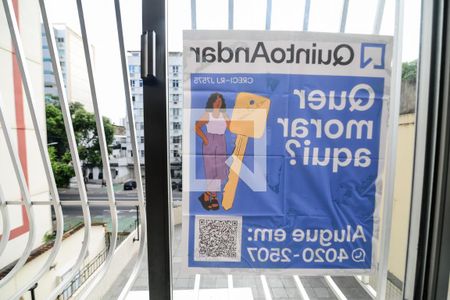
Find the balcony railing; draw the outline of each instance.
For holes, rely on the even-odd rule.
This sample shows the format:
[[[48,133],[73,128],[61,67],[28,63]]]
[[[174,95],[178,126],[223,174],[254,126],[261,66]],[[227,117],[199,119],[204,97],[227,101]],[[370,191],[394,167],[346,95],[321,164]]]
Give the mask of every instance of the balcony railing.
[[[56,231],[55,240],[48,257],[33,277],[21,282],[11,299],[18,299],[38,282],[48,271],[61,249],[64,224],[62,206],[82,207],[84,230],[82,247],[69,271],[55,289],[47,296],[53,300],[62,294],[64,298],[86,281],[89,276],[93,276],[86,285],[80,298],[85,299],[100,282],[107,273],[120,237],[118,233],[118,207],[133,205],[139,206],[141,226],[146,227],[145,205],[139,155],[133,156],[133,162],[139,200],[122,202],[115,199],[111,170],[105,167],[104,176],[109,201],[97,201],[88,199],[69,108],[53,27],[50,21],[45,0],[39,0],[39,6],[56,84],[73,166],[78,185],[80,200],[61,202],[50,163],[46,142],[43,137],[44,132],[37,115],[35,105],[37,103],[31,82],[28,64],[23,47],[17,19],[19,6],[13,7],[12,0],[2,0],[15,55],[33,126],[37,138],[38,152],[42,161],[51,196],[48,201],[35,201],[31,198],[20,160],[17,154],[5,115],[4,105],[0,105],[0,123],[22,197],[23,201],[9,201],[0,194],[0,209],[2,214],[3,232],[0,244],[0,255],[6,247],[11,227],[7,208],[24,206],[29,223],[28,241],[22,254],[12,269],[0,281],[0,289],[13,279],[26,263],[34,247],[37,229],[40,221],[34,213],[32,206],[39,205],[48,205],[54,210],[56,219]],[[109,166],[108,148],[104,131],[102,115],[99,108],[91,58],[91,49],[88,39],[82,0],[77,0],[77,8],[92,100],[103,166]],[[81,268],[91,241],[91,225],[90,206],[105,206],[105,203],[109,208],[112,229],[108,247],[91,263],[86,268]],[[114,1],[123,81],[125,89],[124,93],[133,153],[138,153],[134,115],[130,91],[127,61],[123,38],[121,13],[119,0]],[[135,281],[139,267],[143,259],[147,233],[143,231],[139,240],[139,253],[135,263],[134,270],[124,288],[120,298],[124,299],[128,291]],[[66,289],[68,284],[70,290]]]

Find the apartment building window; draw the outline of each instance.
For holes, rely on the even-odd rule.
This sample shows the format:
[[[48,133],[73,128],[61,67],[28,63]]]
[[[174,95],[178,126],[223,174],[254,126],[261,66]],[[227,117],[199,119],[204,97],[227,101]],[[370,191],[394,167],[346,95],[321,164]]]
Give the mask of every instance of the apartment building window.
[[[174,101],[178,101],[179,99],[179,94],[172,94],[172,100]]]
[[[140,153],[141,153],[141,157],[144,157],[145,153],[144,150],[141,150]]]
[[[181,136],[175,136],[172,138],[172,142],[175,144],[181,143]]]
[[[177,122],[174,122],[173,124],[173,128],[174,130],[181,129],[181,123]]]
[[[141,136],[140,139],[140,143],[144,143],[144,136]]]
[[[62,43],[64,42],[64,38],[60,37],[58,37],[57,36],[56,41]]]
[[[178,88],[179,86],[179,80],[173,80],[172,83],[172,87],[174,88]]]
[[[172,72],[174,73],[178,73],[179,71],[179,66],[172,66]]]

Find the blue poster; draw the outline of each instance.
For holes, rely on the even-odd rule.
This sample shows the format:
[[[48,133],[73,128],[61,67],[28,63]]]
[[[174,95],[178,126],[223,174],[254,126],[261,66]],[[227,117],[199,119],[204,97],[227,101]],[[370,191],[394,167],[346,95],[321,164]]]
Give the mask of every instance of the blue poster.
[[[378,36],[281,32],[189,31],[184,34],[184,68],[183,181],[183,253],[185,268],[199,271],[213,268],[228,270],[290,270],[307,274],[361,274],[373,271],[376,262],[379,216],[387,130],[391,52],[391,38]]]

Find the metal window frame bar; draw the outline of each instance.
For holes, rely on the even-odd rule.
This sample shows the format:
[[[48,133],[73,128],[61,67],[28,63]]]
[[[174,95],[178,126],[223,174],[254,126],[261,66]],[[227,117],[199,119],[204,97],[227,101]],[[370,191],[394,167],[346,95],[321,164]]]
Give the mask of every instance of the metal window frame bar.
[[[396,0],[395,5],[394,41],[390,99],[390,106],[389,126],[391,126],[388,136],[389,143],[388,145],[386,165],[389,166],[395,165],[397,151],[398,131],[398,126],[400,110],[401,77],[402,65],[401,59],[402,55],[403,31],[403,25],[404,5],[403,0]],[[386,294],[389,252],[392,227],[392,219],[393,201],[395,185],[395,167],[386,172],[384,183],[384,198],[383,211],[381,225],[379,260],[376,291],[377,299],[384,299]],[[378,0],[384,4],[384,0]],[[377,10],[383,12],[383,8]]]
[[[423,299],[445,299],[448,294],[448,276],[450,267],[449,252],[449,229],[450,203],[448,197],[450,186],[449,170],[450,166],[450,133],[449,129],[450,117],[449,92],[450,80],[450,63],[448,57],[449,50],[447,46],[450,38],[448,31],[448,13],[449,7],[446,1],[436,0],[427,5],[422,3],[422,23],[421,58],[419,68],[418,95],[423,101],[428,110],[421,109],[422,102],[419,101],[419,112],[423,112],[422,119],[427,128],[422,128],[422,140],[418,141],[426,145],[425,152],[418,155],[419,160],[424,158],[422,178],[418,178],[418,184],[423,185],[422,200],[417,202],[411,210],[411,217],[418,217],[420,221],[410,225],[410,235],[407,266],[406,296]]]
[[[234,24],[234,0],[228,0],[228,28],[229,30],[233,30]],[[196,0],[192,0],[194,1]]]
[[[343,0],[343,4],[340,21],[340,28],[339,32],[344,33],[345,31],[345,30],[347,19],[349,7],[349,0]]]
[[[437,115],[439,110],[437,90],[439,90],[438,79],[440,75],[438,67],[441,63],[442,31],[442,20],[443,16],[442,1],[430,1],[429,5],[421,4],[421,30],[420,53],[418,64],[416,111],[414,166],[412,188],[412,200],[410,212],[410,220],[420,220],[424,218],[429,218],[427,207],[431,200],[430,190],[434,180],[434,168],[437,125]],[[425,256],[424,249],[419,246],[424,243],[423,232],[428,230],[428,224],[424,224],[420,221],[410,221],[406,264],[405,271],[404,299],[414,299],[415,294],[419,296],[421,292],[424,273],[419,258]]]
[[[147,231],[148,269],[149,295],[150,299],[172,299],[171,242],[171,215],[169,158],[168,132],[167,71],[167,18],[166,1],[142,0],[142,32],[156,32],[156,38],[156,75],[153,81],[144,78],[143,94],[144,98],[144,135],[152,137],[145,139],[145,164],[147,209]],[[195,30],[195,15],[193,15],[193,27]],[[195,0],[190,1],[195,4]]]
[[[82,210],[84,225],[84,233],[82,246],[78,256],[70,271],[65,277],[63,281],[59,283],[49,296],[48,299],[56,299],[63,291],[67,284],[69,284],[79,271],[84,260],[87,252],[91,234],[91,218],[88,203],[88,198],[84,181],[83,173],[79,156],[68,102],[61,69],[58,51],[56,45],[52,24],[49,20],[49,18],[44,0],[39,0],[40,9],[44,27],[48,48],[50,55],[61,108],[65,129],[69,145],[73,166],[77,180],[80,199],[80,203]],[[22,289],[23,292],[27,291]]]
[[[271,25],[272,9],[272,0],[267,0],[266,5],[266,15],[265,26],[265,30],[269,30],[271,29]]]
[[[332,277],[328,275],[329,276],[324,276],[324,278],[326,282],[330,288],[332,292],[333,292],[337,299],[342,300],[347,300],[347,298],[332,278]]]
[[[98,136],[102,161],[104,178],[105,178],[112,225],[112,239],[107,257],[103,265],[93,279],[82,292],[80,299],[87,299],[94,288],[103,278],[106,274],[111,264],[114,254],[117,242],[118,228],[118,217],[113,186],[107,147],[102,114],[101,116],[97,95],[94,76],[93,65],[92,65],[90,49],[82,3],[82,0],[77,0],[77,10],[79,19],[85,57],[91,94],[96,122],[97,132]]]
[[[308,31],[309,24],[310,10],[311,4],[311,0],[305,0],[304,12],[303,23],[303,31]]]
[[[125,95],[127,114],[128,123],[130,131],[130,136],[133,153],[138,153],[138,148],[134,114],[132,101],[127,59],[125,49],[121,13],[120,4],[120,0],[115,0],[114,2],[119,45],[123,80]],[[136,261],[131,274],[120,294],[118,299],[120,300],[125,299],[129,291],[136,280],[144,258],[147,235],[146,230],[143,230],[139,241],[139,248],[138,257]],[[146,228],[146,219],[145,200],[144,196],[140,163],[140,155],[134,155],[133,158],[135,178],[136,179],[138,202],[139,214],[142,228]],[[153,65],[155,66],[155,61]]]
[[[377,5],[375,17],[374,19],[373,34],[379,34],[380,32],[381,24],[383,16],[385,5],[385,0],[378,0]],[[395,37],[395,32],[394,35]]]
[[[196,0],[191,0],[191,28],[194,30],[198,29],[197,28],[196,8]]]
[[[304,286],[301,281],[300,277],[297,275],[293,275],[293,278],[297,287],[297,288],[302,300],[310,300],[310,298],[306,291],[305,287]]]
[[[34,95],[28,70],[26,63],[25,53],[23,47],[19,31],[16,16],[12,4],[10,0],[3,0],[3,4],[13,45],[15,49],[16,57],[22,79],[23,86],[26,96],[28,107],[35,132],[38,146],[49,188],[50,194],[54,203],[53,208],[55,212],[56,222],[56,237],[51,251],[46,261],[32,279],[23,286],[27,290],[36,283],[39,279],[48,269],[55,259],[62,245],[63,229],[63,215],[61,206],[59,205],[60,201],[53,172],[51,166],[50,160],[46,144],[41,134],[39,123],[34,105],[35,101]],[[11,271],[0,283],[0,286],[11,279],[8,275],[15,274]],[[31,247],[34,245],[26,245]],[[26,250],[31,252],[31,249]]]
[[[0,93],[0,124],[6,144],[13,166],[15,175],[18,182],[22,198],[21,205],[24,205],[29,221],[30,228],[29,226],[28,240],[21,256],[14,267],[5,277],[0,280],[0,288],[10,281],[13,277],[22,267],[26,262],[30,256],[35,239],[35,218],[31,203],[31,199],[24,175],[17,152],[12,144],[12,140],[9,128],[3,113],[2,104],[2,98]],[[4,219],[3,222],[6,223],[6,227],[10,228],[9,219]]]
[[[0,211],[2,219],[2,234],[0,242],[0,257],[3,252],[9,240],[10,232],[10,222],[9,213],[7,207],[6,199],[3,192],[1,185],[0,186]]]

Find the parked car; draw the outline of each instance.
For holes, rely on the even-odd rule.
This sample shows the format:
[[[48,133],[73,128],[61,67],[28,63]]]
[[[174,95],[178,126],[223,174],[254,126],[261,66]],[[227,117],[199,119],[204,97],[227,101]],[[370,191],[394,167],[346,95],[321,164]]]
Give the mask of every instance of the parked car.
[[[124,190],[132,190],[136,188],[137,186],[136,181],[132,180],[129,180],[125,182],[123,188],[124,186]]]

